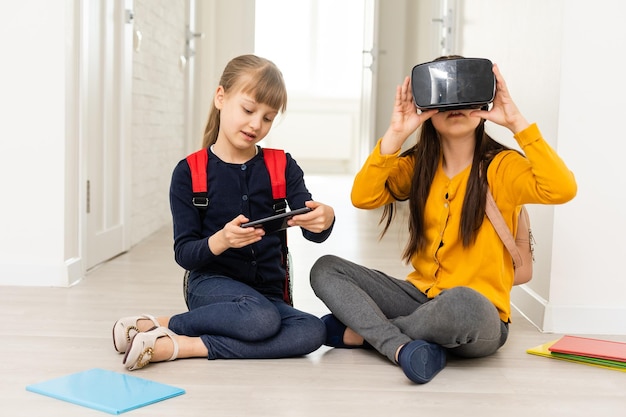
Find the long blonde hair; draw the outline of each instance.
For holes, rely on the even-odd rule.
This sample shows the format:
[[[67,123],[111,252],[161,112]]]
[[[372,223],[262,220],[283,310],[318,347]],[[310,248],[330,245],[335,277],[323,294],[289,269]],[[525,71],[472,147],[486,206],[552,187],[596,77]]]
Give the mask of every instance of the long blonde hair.
[[[223,87],[225,93],[239,91],[250,95],[258,103],[265,104],[279,112],[285,112],[287,104],[287,93],[282,74],[275,64],[271,61],[254,55],[249,54],[234,58],[226,66],[221,77],[219,85]],[[207,148],[216,142],[220,127],[220,111],[213,103],[204,132],[202,147]]]

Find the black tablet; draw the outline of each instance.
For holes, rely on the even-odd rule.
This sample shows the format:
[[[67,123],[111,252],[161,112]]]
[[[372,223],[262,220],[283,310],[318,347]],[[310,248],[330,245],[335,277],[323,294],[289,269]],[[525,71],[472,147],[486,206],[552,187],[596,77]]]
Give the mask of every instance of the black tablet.
[[[241,227],[248,227],[263,228],[266,233],[270,233],[285,229],[289,227],[287,221],[296,215],[306,213],[312,211],[312,209],[308,207],[303,208],[294,210],[287,212],[264,218],[246,223],[242,224]]]

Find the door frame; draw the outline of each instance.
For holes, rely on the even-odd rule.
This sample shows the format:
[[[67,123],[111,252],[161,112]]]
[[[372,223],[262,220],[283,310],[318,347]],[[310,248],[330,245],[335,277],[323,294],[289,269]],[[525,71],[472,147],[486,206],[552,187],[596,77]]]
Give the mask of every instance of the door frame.
[[[377,91],[378,62],[380,54],[379,48],[378,35],[379,26],[378,22],[379,16],[379,0],[364,0],[365,9],[364,16],[363,53],[362,83],[360,121],[359,132],[360,142],[358,145],[358,162],[355,168],[355,173],[360,168],[361,164],[371,152],[377,140],[376,133]]]
[[[77,81],[79,106],[78,122],[79,126],[79,193],[80,255],[85,272],[103,262],[128,250],[130,245],[130,197],[132,181],[131,147],[132,89],[133,15],[133,0],[80,0],[80,11],[78,15],[80,30],[79,41],[80,55]],[[91,197],[97,193],[114,198],[115,223],[104,232],[96,231],[90,223],[89,213],[94,202]],[[104,88],[93,88],[103,81],[89,71],[90,60],[99,59],[102,52],[113,64]],[[106,135],[118,151],[109,153],[93,146],[94,124],[102,128],[94,133]],[[100,181],[97,189],[88,189],[98,183],[90,181],[97,158],[104,158],[101,163],[102,171],[110,176],[110,182]],[[106,26],[104,31],[94,32],[89,25],[93,17]],[[105,209],[105,197],[101,208],[103,216],[111,217]],[[103,112],[93,103],[101,103]]]

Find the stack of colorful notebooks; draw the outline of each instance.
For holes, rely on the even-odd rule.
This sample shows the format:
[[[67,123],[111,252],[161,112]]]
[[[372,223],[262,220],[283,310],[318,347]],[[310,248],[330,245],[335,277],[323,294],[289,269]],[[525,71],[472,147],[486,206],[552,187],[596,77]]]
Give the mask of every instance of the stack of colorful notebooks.
[[[626,343],[597,339],[573,336],[566,335],[559,339],[527,350],[527,353],[547,357],[596,366],[626,372]]]

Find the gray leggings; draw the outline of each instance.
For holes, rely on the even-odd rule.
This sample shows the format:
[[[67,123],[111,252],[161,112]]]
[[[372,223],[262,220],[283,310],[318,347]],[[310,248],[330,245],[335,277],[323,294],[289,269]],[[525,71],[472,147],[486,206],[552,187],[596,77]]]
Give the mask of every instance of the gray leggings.
[[[316,294],[339,320],[360,335],[377,350],[394,362],[397,349],[402,345],[418,339],[436,343],[446,348],[452,354],[464,357],[481,357],[493,354],[505,343],[508,335],[508,325],[501,321],[497,310],[489,300],[475,290],[465,287],[449,289],[430,299],[408,281],[396,279],[376,270],[370,269],[332,255],[326,255],[315,261],[310,274],[311,285]]]

